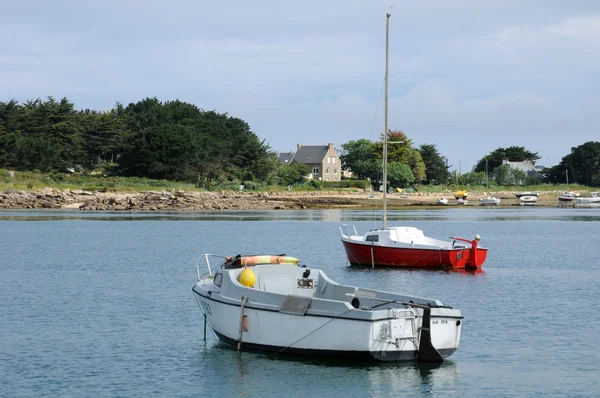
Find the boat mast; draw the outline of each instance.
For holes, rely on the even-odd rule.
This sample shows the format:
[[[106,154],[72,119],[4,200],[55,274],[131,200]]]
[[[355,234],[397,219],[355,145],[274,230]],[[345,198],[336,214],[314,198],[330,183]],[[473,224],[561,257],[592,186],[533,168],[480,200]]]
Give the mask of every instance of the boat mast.
[[[383,229],[385,229],[387,224],[387,148],[388,126],[388,95],[389,73],[389,19],[392,14],[386,13],[386,55],[385,78],[385,99],[384,122],[383,154]]]

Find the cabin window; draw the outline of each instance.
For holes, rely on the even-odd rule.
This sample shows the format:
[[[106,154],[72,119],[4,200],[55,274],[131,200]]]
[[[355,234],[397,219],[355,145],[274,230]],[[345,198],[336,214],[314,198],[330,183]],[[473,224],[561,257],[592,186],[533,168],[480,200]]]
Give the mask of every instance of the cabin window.
[[[216,286],[221,287],[223,278],[223,275],[220,273],[216,273],[218,274],[215,274],[213,282]]]
[[[312,173],[315,174],[319,174],[319,168],[313,168]]]
[[[377,235],[368,235],[365,240],[369,242],[378,242],[379,238],[378,240],[379,236]]]

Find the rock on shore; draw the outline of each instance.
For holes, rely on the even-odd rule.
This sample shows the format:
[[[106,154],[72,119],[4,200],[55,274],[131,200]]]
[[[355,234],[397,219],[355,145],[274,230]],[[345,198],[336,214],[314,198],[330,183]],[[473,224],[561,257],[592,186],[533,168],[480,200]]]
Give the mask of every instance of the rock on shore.
[[[165,211],[230,210],[322,209],[343,208],[381,208],[381,193],[353,192],[349,191],[311,192],[201,192],[176,190],[164,191],[152,191],[129,193],[102,192],[79,190],[45,188],[34,192],[10,190],[0,192],[0,209],[56,209],[118,211]],[[402,195],[390,193],[388,203],[390,208],[416,205],[431,206],[439,197],[447,197],[450,202],[454,202],[454,197],[450,194],[415,193]],[[513,192],[493,193],[502,200],[502,206],[518,205],[518,201]],[[556,193],[549,192],[541,196],[538,202],[539,206],[557,206]],[[470,205],[478,205],[478,199],[487,194],[469,194]]]

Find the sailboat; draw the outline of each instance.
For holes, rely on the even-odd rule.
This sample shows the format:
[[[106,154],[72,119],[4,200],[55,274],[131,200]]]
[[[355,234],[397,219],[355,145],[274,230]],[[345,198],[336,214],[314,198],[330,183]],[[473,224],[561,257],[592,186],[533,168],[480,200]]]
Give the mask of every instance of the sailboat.
[[[500,203],[500,199],[489,195],[485,198],[481,198],[479,201],[480,205],[499,205]],[[486,164],[485,168],[486,178],[486,189],[489,190],[489,178],[488,161],[486,157]]]
[[[569,190],[568,169],[565,170],[566,174],[566,178],[567,190],[563,192],[557,196],[559,202],[571,202],[575,200],[579,195],[579,194]]]
[[[385,89],[384,129],[383,142],[383,228],[368,231],[362,235],[358,234],[354,226],[344,225],[340,226],[341,238],[350,264],[355,265],[426,268],[474,268],[481,267],[487,256],[487,249],[479,246],[480,237],[477,235],[473,240],[451,236],[449,241],[426,237],[422,230],[412,227],[401,226],[393,227],[387,227],[387,172],[388,106],[389,80],[389,22],[390,14],[386,14],[386,54]]]

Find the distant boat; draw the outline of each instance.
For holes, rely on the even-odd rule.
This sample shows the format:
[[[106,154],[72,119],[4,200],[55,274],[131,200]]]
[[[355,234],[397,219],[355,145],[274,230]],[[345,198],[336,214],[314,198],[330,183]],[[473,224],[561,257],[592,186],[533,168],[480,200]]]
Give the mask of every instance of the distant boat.
[[[495,197],[489,196],[485,197],[487,198],[481,198],[479,201],[480,205],[499,205],[500,203],[500,199]]]
[[[520,203],[522,205],[535,205],[537,204],[538,196],[536,195],[524,195],[519,197]]]
[[[538,192],[518,192],[520,193],[516,193],[515,196],[520,199],[521,197],[525,196],[532,197],[536,197],[536,199],[539,195]]]
[[[599,192],[592,192],[591,195],[593,196],[589,197],[576,197],[575,199],[575,203],[578,204],[600,204],[600,199]]]
[[[468,195],[468,192],[465,190],[459,190],[454,194],[455,198],[455,199],[460,200],[458,199],[466,200]]]
[[[565,170],[566,176],[566,178],[567,190],[557,196],[559,202],[573,202],[576,198],[580,196],[580,194],[569,190],[568,169]]]
[[[441,205],[447,205],[448,203],[448,199],[446,198],[439,198],[438,200],[437,198],[436,204]]]
[[[559,202],[573,202],[578,196],[579,195],[571,191],[565,191],[557,196]]]
[[[485,198],[483,198],[479,200],[480,205],[499,205],[500,203],[500,199],[489,195]],[[489,183],[488,172],[489,174],[488,167],[488,161],[486,157],[486,164],[485,168],[486,178],[486,189],[490,190],[489,189]]]

